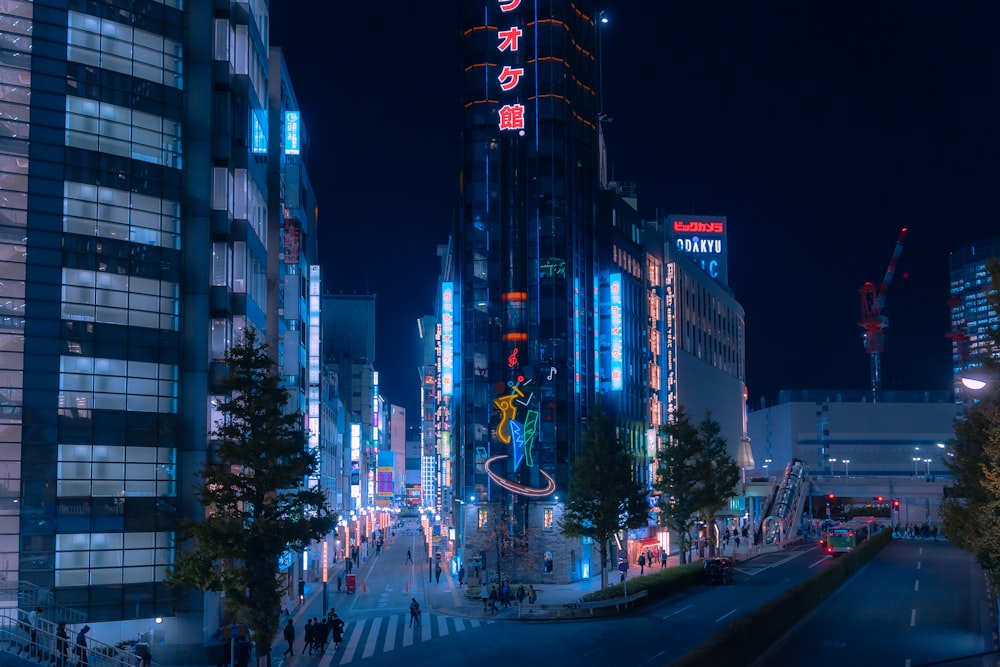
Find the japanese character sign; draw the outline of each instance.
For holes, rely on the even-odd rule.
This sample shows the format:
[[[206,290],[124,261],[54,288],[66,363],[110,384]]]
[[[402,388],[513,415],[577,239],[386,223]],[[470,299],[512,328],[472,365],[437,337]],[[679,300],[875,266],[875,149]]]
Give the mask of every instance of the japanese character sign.
[[[501,131],[510,130],[521,131],[522,136],[525,125],[525,106],[518,101],[516,94],[516,90],[525,72],[525,68],[501,62],[501,69],[497,78],[501,92],[510,94],[513,98],[508,101],[504,100],[498,111],[498,126]],[[515,24],[509,27],[498,29],[497,34],[498,43],[497,51],[502,54],[509,54],[515,57],[519,50],[523,30]],[[508,14],[516,10],[521,5],[521,0],[497,0],[497,4],[502,14]]]

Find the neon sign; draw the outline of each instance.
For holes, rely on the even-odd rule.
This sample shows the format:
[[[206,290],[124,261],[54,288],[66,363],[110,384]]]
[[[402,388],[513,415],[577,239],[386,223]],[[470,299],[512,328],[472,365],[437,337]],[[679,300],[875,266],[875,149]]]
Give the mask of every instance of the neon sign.
[[[680,251],[689,256],[697,263],[714,279],[727,285],[727,263],[726,234],[727,222],[725,217],[699,218],[690,218],[686,216],[668,216],[669,227],[673,233],[674,244]]]
[[[442,325],[441,342],[441,372],[442,394],[446,396],[452,396],[454,389],[454,323],[453,319],[454,299],[454,286],[452,282],[445,282],[442,286],[442,300],[441,321]]]
[[[285,149],[284,151],[286,155],[300,155],[300,117],[298,111],[285,111]]]
[[[523,136],[525,125],[525,107],[517,101],[517,97],[513,95],[513,103],[505,103],[498,110],[499,121],[498,126],[501,131],[508,130],[518,130]],[[519,41],[523,34],[522,29],[515,25],[497,31],[498,44],[497,51],[503,53],[517,54],[519,50]],[[506,93],[512,93],[516,90],[525,72],[524,67],[517,67],[504,63],[497,78],[501,92]],[[501,13],[506,14],[513,12],[520,6],[522,0],[498,0],[498,5]]]
[[[502,475],[493,469],[494,464],[507,459],[513,454],[513,472],[517,471],[523,463],[529,467],[536,467],[537,463],[534,458],[534,447],[539,427],[539,410],[534,404],[535,395],[531,388],[533,380],[521,381],[508,383],[509,392],[494,399],[494,406],[499,410],[501,417],[496,429],[496,437],[502,443],[510,446],[511,454],[505,454],[489,457],[485,462],[485,469],[490,479],[506,490],[519,495],[534,497],[544,497],[554,492],[556,487],[555,481],[550,474],[539,468],[539,473],[546,483],[540,487],[532,487],[520,484]]]
[[[610,276],[610,311],[611,333],[611,391],[621,391],[623,387],[623,375],[624,371],[623,356],[623,326],[622,303],[622,273],[615,273]]]

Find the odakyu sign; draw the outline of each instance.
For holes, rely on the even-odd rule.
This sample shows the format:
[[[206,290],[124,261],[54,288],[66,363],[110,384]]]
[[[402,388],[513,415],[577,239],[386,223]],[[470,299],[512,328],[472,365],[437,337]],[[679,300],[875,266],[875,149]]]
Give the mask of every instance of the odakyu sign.
[[[728,276],[727,239],[726,235],[727,221],[725,216],[684,216],[672,215],[667,217],[666,226],[676,247],[689,256],[697,263],[714,279],[723,284],[728,285]]]

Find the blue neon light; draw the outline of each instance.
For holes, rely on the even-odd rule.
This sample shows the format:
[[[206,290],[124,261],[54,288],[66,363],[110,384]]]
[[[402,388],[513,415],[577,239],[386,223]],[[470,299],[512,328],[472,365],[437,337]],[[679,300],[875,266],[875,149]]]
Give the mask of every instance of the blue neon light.
[[[623,357],[623,326],[622,303],[622,273],[615,273],[610,276],[610,303],[611,339],[611,391],[621,391],[623,387],[623,374],[624,370]]]
[[[452,282],[446,282],[442,284],[441,333],[441,373],[442,395],[452,397],[454,389],[454,323],[453,319],[454,303],[454,286]]]

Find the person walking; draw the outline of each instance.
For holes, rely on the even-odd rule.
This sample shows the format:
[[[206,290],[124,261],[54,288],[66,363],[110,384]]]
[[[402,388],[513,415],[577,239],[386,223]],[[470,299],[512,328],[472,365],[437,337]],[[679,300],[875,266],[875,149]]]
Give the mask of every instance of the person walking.
[[[459,567],[458,573],[458,580],[460,588],[464,585],[465,572],[465,568],[464,564]]]
[[[531,605],[535,604],[537,597],[537,593],[533,586],[534,585],[529,584],[528,595],[528,600]]]
[[[440,579],[442,571],[440,564],[436,564],[434,569],[435,581],[436,584],[439,584]]]
[[[483,603],[483,611],[486,612],[489,600],[489,590],[485,584],[481,586],[480,596]]]
[[[314,633],[313,620],[309,618],[306,623],[303,634],[304,642],[301,654],[303,656],[308,648],[310,656],[312,653],[312,646]]]
[[[421,612],[419,604],[415,598],[416,597],[412,597],[411,602],[409,606],[410,614],[410,618],[409,627],[411,627],[415,624],[419,626],[420,624],[420,614]]]
[[[660,561],[661,569],[666,567],[667,561],[667,553],[665,549],[661,547],[660,552]]]
[[[492,613],[498,613],[499,609],[497,606],[499,595],[495,585],[492,585],[489,594],[489,608]]]
[[[34,657],[37,655],[40,657],[40,648],[38,644],[38,631],[41,624],[42,607],[36,607],[28,614],[28,628],[30,641],[29,656]]]
[[[516,594],[516,598],[519,605],[523,605],[524,601],[527,597],[527,593],[522,583],[518,588]]]
[[[413,563],[411,550],[409,547],[407,550],[406,563]]]
[[[329,638],[330,630],[330,626],[328,618],[324,617],[318,626],[318,629],[314,629],[315,646],[319,654],[322,655],[325,653],[325,647]]]
[[[646,562],[646,558],[644,554],[640,554],[638,558],[638,563],[640,567],[640,576],[644,575],[644,569]]]
[[[505,579],[501,586],[500,593],[501,601],[503,608],[509,608],[511,604],[511,592],[509,582]]]
[[[331,619],[331,627],[332,637],[334,645],[334,650],[338,649],[343,637],[345,625],[344,621],[334,612]]]
[[[294,651],[293,644],[295,637],[295,630],[293,621],[290,617],[284,629],[283,634],[284,639],[288,642],[288,647],[283,654],[283,657],[294,656]]]
[[[69,636],[66,627],[66,621],[59,621],[56,632],[56,648],[57,654],[56,663],[56,667],[66,667],[68,660]]]
[[[87,645],[87,634],[91,629],[89,625],[84,625],[77,635],[76,640],[76,650],[78,658],[78,666],[84,666],[89,665],[89,653]]]

